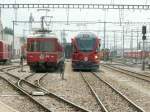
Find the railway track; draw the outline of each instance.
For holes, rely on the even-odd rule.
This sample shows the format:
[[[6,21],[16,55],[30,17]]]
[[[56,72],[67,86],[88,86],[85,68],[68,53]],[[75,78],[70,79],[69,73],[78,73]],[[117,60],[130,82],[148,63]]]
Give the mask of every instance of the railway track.
[[[12,82],[14,83],[12,83],[10,80],[12,79],[10,79],[4,78],[5,76],[1,78],[7,79],[5,80],[10,82],[9,83],[13,84],[14,87],[21,91],[22,92],[30,98],[35,102],[41,106],[47,111],[52,112],[54,109],[54,106],[52,111],[51,107],[50,109],[49,107],[50,103],[54,105],[55,105],[55,107],[59,107],[57,105],[60,105],[61,102],[61,105],[59,110],[62,111],[75,111],[90,112],[89,110],[85,109],[84,108],[65,99],[56,95],[57,94],[52,93],[44,88],[39,86],[37,86],[27,81],[27,79],[36,74],[31,74],[22,79],[6,71],[2,70],[2,72],[3,72],[9,76],[9,78],[11,77],[12,78],[16,80]],[[41,92],[45,93],[43,95],[45,96],[36,97],[38,96],[33,96],[32,93],[34,91]],[[48,103],[46,103],[42,101],[46,101]],[[41,78],[38,80],[41,80],[42,76]],[[12,68],[13,69],[8,69],[10,70],[14,69]],[[17,87],[16,85],[17,82]],[[55,104],[53,103],[56,103],[56,105]],[[49,98],[49,102],[48,100]],[[53,100],[54,102],[52,102]],[[57,100],[57,104],[56,102]]]
[[[107,82],[101,79],[97,74],[92,72],[93,73],[86,73],[80,72],[81,75],[83,79],[87,85],[90,89],[92,93],[96,99],[102,109],[103,112],[146,112],[138,106],[129,99]]]
[[[46,112],[52,112],[52,110],[51,110],[46,107],[41,103],[36,100],[33,96],[26,91],[21,88],[15,84],[17,84],[17,83],[20,79],[20,78],[8,72],[7,72],[6,68],[7,69],[6,67],[4,71],[4,69],[1,69],[1,72],[5,73],[4,74],[0,76],[0,78],[1,78],[7,82],[17,90],[26,96],[32,101],[38,105]],[[8,67],[10,71],[10,68],[11,68],[11,70],[14,68],[15,70],[16,68],[16,67],[12,67],[13,68],[10,67]]]
[[[48,75],[48,73],[44,73],[46,74],[41,74],[38,78],[37,77],[35,81],[33,81],[31,82],[36,84],[33,84],[38,86],[36,87],[38,87],[45,91],[46,92],[46,96],[51,97],[53,97],[59,100],[72,107],[76,109],[76,111],[80,111],[78,110],[85,112],[91,112],[91,111],[84,108],[85,107],[79,106],[79,105],[72,102],[66,99],[64,99],[64,98],[59,96],[52,92],[51,92],[47,89],[42,86],[41,82],[46,75]],[[29,77],[26,77],[26,80],[29,80],[30,79],[30,75]],[[35,74],[33,75],[37,75],[39,74]],[[32,74],[31,77],[33,76]]]
[[[134,77],[138,79],[143,80],[147,82],[150,82],[150,75],[148,74],[144,74],[132,71],[118,67],[116,67],[111,65],[107,66],[109,65],[102,65],[105,67],[116,71],[130,76]]]

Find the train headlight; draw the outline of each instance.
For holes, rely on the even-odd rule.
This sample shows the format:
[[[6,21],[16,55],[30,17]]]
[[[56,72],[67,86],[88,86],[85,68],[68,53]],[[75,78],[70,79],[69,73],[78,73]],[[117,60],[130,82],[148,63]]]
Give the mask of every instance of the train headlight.
[[[33,58],[33,56],[31,55],[28,57]]]
[[[88,57],[84,57],[84,61],[88,61]]]
[[[49,57],[54,58],[54,56],[52,55]]]
[[[96,59],[98,59],[98,56],[96,55],[93,57]]]

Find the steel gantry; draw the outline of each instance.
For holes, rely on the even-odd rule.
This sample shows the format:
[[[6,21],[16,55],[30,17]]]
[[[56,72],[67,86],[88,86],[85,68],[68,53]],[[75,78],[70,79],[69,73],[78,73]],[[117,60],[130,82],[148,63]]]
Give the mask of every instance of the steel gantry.
[[[106,21],[44,21],[47,23],[53,23],[57,24],[55,23],[60,24],[64,24],[68,22],[71,24],[120,24],[120,22],[115,21],[117,22],[110,21],[104,22]],[[137,25],[138,24],[142,25],[145,24],[150,24],[150,22],[138,21],[139,22],[134,21],[134,22],[129,21],[131,22],[126,21],[128,22],[122,22],[122,25],[127,24]],[[15,23],[30,23],[30,21],[25,21],[20,20],[16,21],[12,21]],[[41,21],[35,21],[32,23],[41,23]]]
[[[122,4],[121,5],[119,4],[0,4],[0,8],[6,8],[4,9],[11,8],[62,8],[60,9],[64,8],[67,9],[65,8],[74,9],[143,9],[145,10],[150,9],[150,5],[128,5],[124,4],[126,5]]]

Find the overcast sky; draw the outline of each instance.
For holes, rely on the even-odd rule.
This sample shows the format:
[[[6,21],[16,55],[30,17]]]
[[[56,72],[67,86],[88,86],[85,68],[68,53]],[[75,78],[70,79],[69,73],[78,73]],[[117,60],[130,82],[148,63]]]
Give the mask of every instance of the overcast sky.
[[[49,16],[53,16],[52,20],[66,21],[67,19],[67,15],[69,12],[69,21],[118,21],[116,22],[123,21],[133,21],[131,22],[138,21],[146,21],[144,22],[150,21],[150,11],[148,10],[104,10],[100,9],[96,10],[90,9],[68,9],[70,10],[64,9],[51,9],[48,13]],[[146,4],[150,4],[150,0],[16,0],[16,3],[42,3],[46,4],[47,3],[51,3],[55,4],[56,3],[63,4],[67,3],[72,4],[86,4],[84,3],[91,4],[138,4],[142,4],[142,5]],[[29,20],[29,16],[31,12],[32,13],[35,20],[40,20],[40,17],[46,14],[45,12],[38,12],[37,9],[19,9],[16,11],[13,9],[2,9],[2,18],[3,26],[6,27],[4,26],[12,27],[12,21],[15,20],[15,11],[17,15],[17,20]],[[72,24],[68,25],[64,24],[54,24],[50,26],[50,29],[56,30],[63,29],[67,30],[70,29],[83,30],[92,29],[99,30],[103,30],[103,24],[88,24],[85,26],[80,26]],[[29,26],[28,24],[19,24],[15,26],[15,35],[18,36],[22,36],[23,34],[23,29],[28,31]],[[107,24],[106,26],[106,30],[122,30],[122,25]],[[126,25],[124,30],[133,30],[137,29],[141,30],[141,25]],[[107,32],[106,34],[107,39],[111,44],[115,33],[111,32]],[[66,32],[67,34],[66,38],[69,42],[71,38],[77,32]],[[15,0],[0,0],[0,3],[8,4],[9,3],[15,3]],[[119,41],[121,41],[122,34],[118,32],[117,31],[116,35],[120,40],[118,40],[118,44],[120,47],[122,43]],[[95,32],[103,41],[103,32]],[[130,40],[126,39],[126,46],[130,46]],[[39,27],[40,25],[35,24],[37,25],[33,25],[33,27]],[[150,32],[150,28],[148,24],[147,27]],[[126,35],[131,35],[130,31],[129,33],[126,33]],[[60,35],[60,32],[55,32],[59,35]],[[27,31],[25,31],[25,34],[28,35]],[[129,38],[129,36],[126,36],[126,38]],[[132,35],[136,35],[136,33]],[[137,44],[133,45],[136,46],[136,45]]]

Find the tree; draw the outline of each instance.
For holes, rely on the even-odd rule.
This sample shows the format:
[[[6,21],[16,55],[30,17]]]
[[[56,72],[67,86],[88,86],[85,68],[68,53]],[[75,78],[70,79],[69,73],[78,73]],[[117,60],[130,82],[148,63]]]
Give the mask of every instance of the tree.
[[[20,37],[20,41],[21,43],[25,43],[26,42],[26,38],[24,37]]]
[[[13,35],[13,30],[11,28],[5,27],[4,29],[4,33],[7,34]]]

